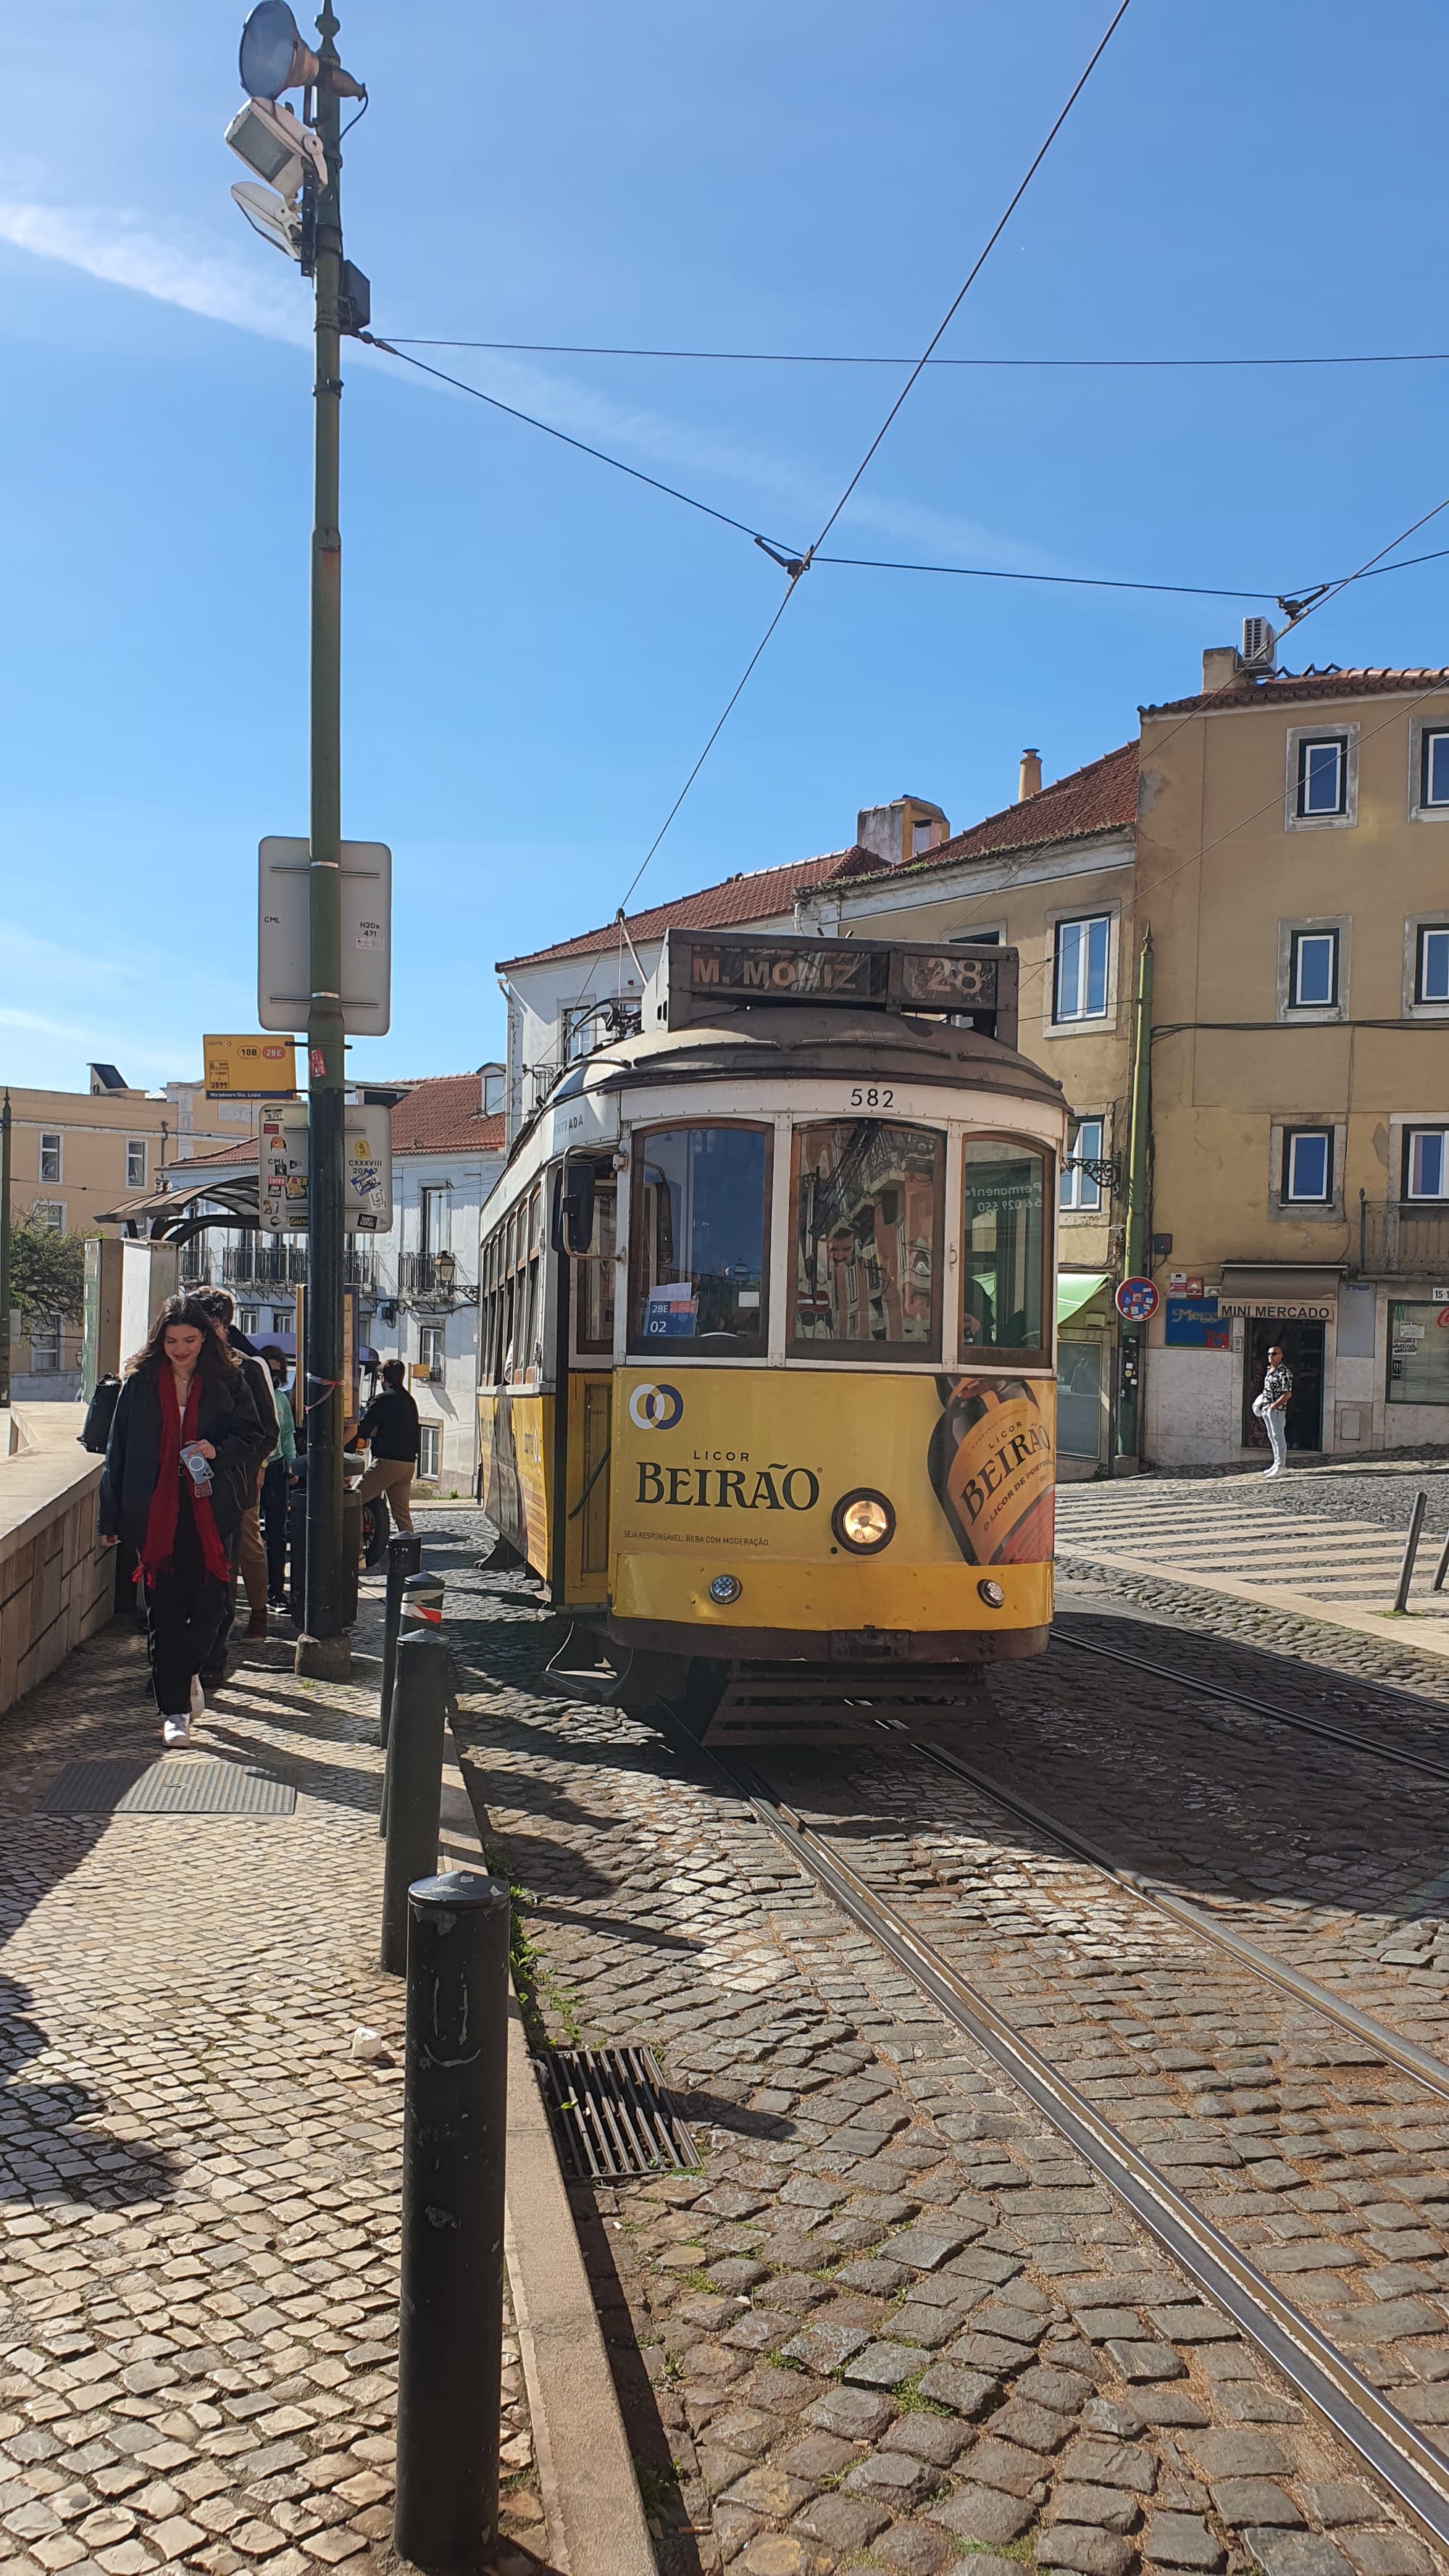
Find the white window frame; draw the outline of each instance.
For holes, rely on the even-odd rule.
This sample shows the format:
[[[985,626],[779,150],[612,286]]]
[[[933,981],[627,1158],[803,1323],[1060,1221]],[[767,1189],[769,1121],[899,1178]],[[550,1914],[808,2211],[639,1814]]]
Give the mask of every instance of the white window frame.
[[[442,1423],[425,1420],[419,1422],[419,1448],[418,1475],[421,1480],[433,1482],[440,1480],[442,1470]]]
[[[1359,728],[1356,722],[1335,722],[1290,728],[1286,735],[1285,828],[1297,831],[1352,829],[1357,825]],[[1301,755],[1305,746],[1332,741],[1343,746],[1343,809],[1330,814],[1300,812],[1298,805]]]
[[[1405,1017],[1449,1018],[1449,981],[1443,998],[1421,999],[1421,964],[1424,941],[1427,935],[1440,934],[1449,946],[1449,906],[1438,913],[1410,917],[1406,922],[1403,988],[1402,1002]]]
[[[1048,1007],[1051,1028],[1058,1034],[1110,1028],[1115,1014],[1114,989],[1114,915],[1108,907],[1084,912],[1068,911],[1054,916],[1049,926],[1050,952]],[[1065,1013],[1060,1008],[1061,939],[1064,931],[1077,927],[1086,933],[1100,924],[1106,934],[1102,1010]]]
[[[148,1139],[131,1137],[126,1139],[126,1189],[146,1189],[147,1182]],[[133,1166],[139,1157],[139,1175],[134,1171]]]
[[[1279,921],[1276,990],[1276,1016],[1281,1023],[1298,1025],[1327,1024],[1343,1021],[1348,1015],[1352,924],[1349,916],[1287,918]],[[1300,1003],[1296,998],[1298,949],[1303,938],[1332,937],[1336,943],[1336,997],[1331,1003]]]
[[[441,1323],[427,1322],[418,1325],[418,1365],[428,1369],[429,1373],[442,1370],[446,1357],[446,1325]]]
[[[295,1309],[281,1309],[273,1307],[271,1311],[271,1331],[273,1335],[292,1331]]]
[[[238,1309],[237,1322],[238,1329],[250,1338],[260,1331],[260,1309],[253,1306]]]
[[[63,1131],[42,1130],[40,1134],[37,1173],[39,1183],[43,1185],[63,1184]],[[53,1159],[54,1170],[47,1170],[47,1159]]]
[[[29,1327],[30,1373],[37,1375],[61,1374],[64,1366],[64,1319],[55,1315],[43,1321],[38,1319]],[[48,1356],[53,1347],[54,1359]]]
[[[1324,1211],[1332,1206],[1335,1186],[1335,1137],[1331,1125],[1295,1124],[1285,1126],[1283,1133],[1281,1179],[1282,1204],[1293,1209],[1310,1208]],[[1293,1186],[1298,1145],[1310,1141],[1323,1143],[1325,1147],[1325,1190],[1311,1193],[1297,1191]]]
[[[1410,821],[1431,823],[1449,820],[1449,797],[1431,802],[1424,795],[1428,740],[1438,735],[1449,740],[1449,714],[1412,718],[1409,729],[1409,759],[1407,785],[1407,816]]]
[[[558,1061],[560,1071],[572,1063],[585,1061],[601,1041],[603,1026],[601,1017],[596,1017],[602,997],[585,995],[576,1000],[560,1003]],[[582,1027],[588,1035],[588,1044],[575,1046],[576,1026],[582,1014]]]
[[[1404,1206],[1443,1206],[1449,1199],[1449,1125],[1415,1120],[1405,1122],[1400,1151],[1400,1203]],[[1416,1138],[1434,1135],[1441,1142],[1441,1188],[1434,1193],[1410,1187]]]
[[[448,1248],[448,1237],[450,1233],[450,1189],[446,1182],[423,1182],[418,1187],[418,1248],[420,1253],[432,1256]],[[438,1240],[432,1240],[433,1229],[429,1222],[430,1211],[435,1208],[439,1211]]]
[[[36,1226],[47,1227],[53,1232],[62,1233],[66,1232],[65,1217],[65,1203],[58,1201],[41,1198],[33,1201],[28,1212],[28,1222]]]
[[[1104,1188],[1084,1171],[1062,1169],[1059,1175],[1059,1216],[1100,1218],[1105,1199]],[[1071,1121],[1064,1162],[1081,1153],[1083,1136],[1094,1131],[1098,1142],[1088,1151],[1087,1159],[1100,1160],[1105,1158],[1107,1125],[1105,1114],[1098,1113]]]

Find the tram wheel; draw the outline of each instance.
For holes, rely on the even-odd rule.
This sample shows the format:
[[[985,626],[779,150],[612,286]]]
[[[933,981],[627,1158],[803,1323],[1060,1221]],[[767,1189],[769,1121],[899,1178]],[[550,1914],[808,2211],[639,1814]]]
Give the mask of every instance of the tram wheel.
[[[719,1659],[633,1649],[620,1670],[614,1702],[623,1714],[641,1724],[657,1725],[662,1721],[683,1729],[697,1738],[702,1737],[723,1693],[727,1678],[726,1665]]]

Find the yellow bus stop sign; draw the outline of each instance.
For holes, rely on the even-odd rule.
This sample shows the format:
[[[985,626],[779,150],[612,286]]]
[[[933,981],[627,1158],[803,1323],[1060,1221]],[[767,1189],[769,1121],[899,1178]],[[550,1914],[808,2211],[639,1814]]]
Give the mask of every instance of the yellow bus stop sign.
[[[204,1037],[204,1086],[207,1097],[241,1099],[291,1098],[296,1094],[295,1043],[283,1037],[229,1035]]]

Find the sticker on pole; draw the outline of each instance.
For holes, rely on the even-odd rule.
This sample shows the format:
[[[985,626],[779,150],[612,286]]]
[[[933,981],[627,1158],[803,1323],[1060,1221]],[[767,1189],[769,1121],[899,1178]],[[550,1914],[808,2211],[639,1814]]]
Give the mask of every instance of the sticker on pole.
[[[1124,1279],[1117,1289],[1115,1299],[1117,1310],[1124,1320],[1141,1323],[1148,1321],[1156,1312],[1160,1301],[1158,1289],[1150,1278],[1137,1276]]]

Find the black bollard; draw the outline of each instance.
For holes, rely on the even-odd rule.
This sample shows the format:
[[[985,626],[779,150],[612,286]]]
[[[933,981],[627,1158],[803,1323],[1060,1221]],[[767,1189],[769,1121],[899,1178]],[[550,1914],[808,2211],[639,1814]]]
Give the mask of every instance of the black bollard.
[[[402,1612],[405,1579],[419,1570],[422,1535],[416,1531],[393,1534],[387,1541],[384,1644],[380,1707],[380,1742],[385,1747],[388,1741],[396,1657]]]
[[[507,2064],[508,1891],[501,1881],[459,1870],[410,1887],[403,2162],[395,2545],[400,2558],[431,2570],[475,2569],[496,2538],[498,2510]]]
[[[398,1649],[388,1767],[388,1791],[380,1965],[385,1972],[402,1976],[407,1968],[407,1890],[414,1880],[433,1877],[437,1862],[446,1710],[451,1681],[451,1659],[445,1640],[429,1633],[402,1638]]]
[[[436,1634],[441,1628],[445,1587],[442,1577],[417,1572],[406,1576],[401,1583],[398,1645],[407,1636]],[[394,1647],[393,1678],[387,1706],[387,1717],[382,1739],[388,1758],[385,1762],[378,1835],[386,1837],[390,1810],[392,1773],[391,1752],[391,1693],[395,1692],[396,1652]],[[414,1534],[420,1554],[420,1537]]]
[[[1421,1489],[1415,1496],[1395,1595],[1394,1614],[1402,1614],[1406,1611],[1423,1523],[1427,1508],[1427,1493]]]

